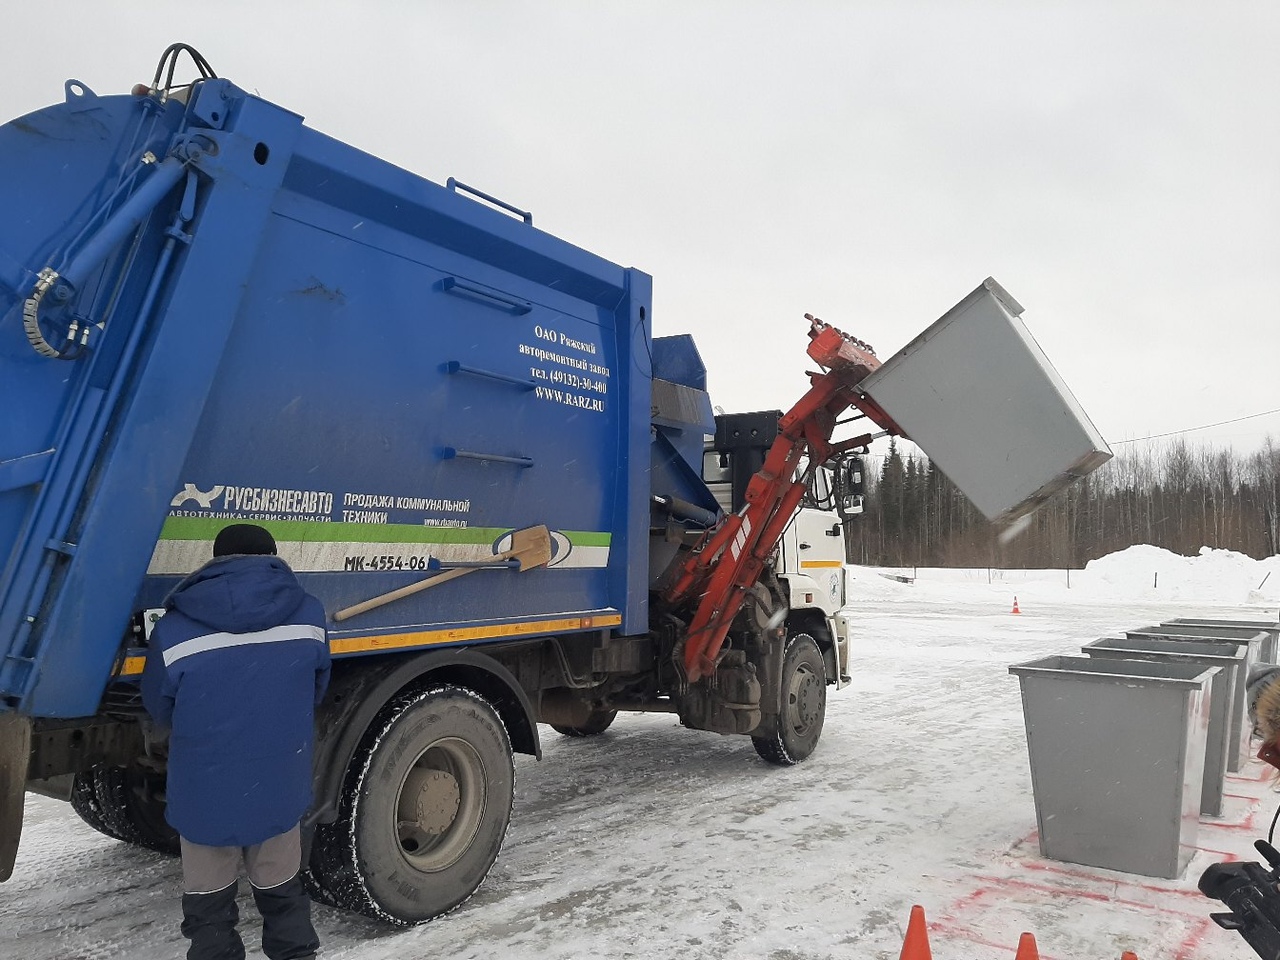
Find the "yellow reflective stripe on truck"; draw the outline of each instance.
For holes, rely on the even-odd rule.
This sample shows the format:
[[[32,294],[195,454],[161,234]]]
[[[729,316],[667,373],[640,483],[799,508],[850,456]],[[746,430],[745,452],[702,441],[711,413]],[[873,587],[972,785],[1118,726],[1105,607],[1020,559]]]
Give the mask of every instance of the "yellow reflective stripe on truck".
[[[340,654],[401,649],[405,648],[504,637],[512,637],[615,626],[621,623],[621,614],[602,614],[540,621],[456,628],[398,634],[386,634],[335,639],[330,641],[331,654]]]
[[[800,568],[836,568],[842,566],[842,562],[838,560],[805,560],[800,563]]]
[[[611,613],[537,621],[466,627],[405,633],[337,638],[329,641],[330,652],[335,655],[396,650],[440,644],[508,637],[513,637],[619,626],[622,619],[620,614]],[[117,676],[136,676],[142,673],[145,661],[143,656],[128,656]]]

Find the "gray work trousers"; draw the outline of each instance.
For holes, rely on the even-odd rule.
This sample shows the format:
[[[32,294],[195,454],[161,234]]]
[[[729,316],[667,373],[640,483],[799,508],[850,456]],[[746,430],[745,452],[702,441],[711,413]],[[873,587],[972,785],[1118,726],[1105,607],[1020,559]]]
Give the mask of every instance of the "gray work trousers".
[[[221,891],[236,881],[242,857],[250,880],[254,887],[264,890],[284,884],[298,874],[301,866],[300,828],[296,825],[290,830],[249,847],[222,847],[197,844],[181,838],[180,843],[185,892],[192,895]]]

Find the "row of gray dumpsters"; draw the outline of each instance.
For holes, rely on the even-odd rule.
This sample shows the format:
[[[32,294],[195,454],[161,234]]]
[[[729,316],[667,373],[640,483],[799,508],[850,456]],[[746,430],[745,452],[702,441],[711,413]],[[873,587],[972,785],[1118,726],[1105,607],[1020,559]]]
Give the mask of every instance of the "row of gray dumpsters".
[[[1056,655],[1009,666],[1020,682],[1041,855],[1052,859],[1153,877],[1180,878],[1196,850],[1201,817],[1222,817],[1226,774],[1241,772],[1251,757],[1252,724],[1247,713],[1246,678],[1256,663],[1277,663],[1280,622],[1181,618],[1085,643],[1080,655]]]

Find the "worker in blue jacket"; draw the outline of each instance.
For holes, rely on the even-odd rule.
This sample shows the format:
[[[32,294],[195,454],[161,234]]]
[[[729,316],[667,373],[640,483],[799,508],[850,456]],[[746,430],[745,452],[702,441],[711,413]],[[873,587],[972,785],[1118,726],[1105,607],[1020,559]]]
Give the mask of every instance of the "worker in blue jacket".
[[[184,579],[171,593],[151,635],[142,684],[143,703],[158,726],[169,729],[166,820],[180,833],[184,883],[182,932],[191,942],[187,960],[243,960],[246,951],[236,929],[238,872],[242,857],[263,920],[262,950],[270,960],[309,960],[319,948],[302,879],[299,822],[311,802],[314,708],[324,694],[330,673],[323,606],[303,589],[287,564],[276,556],[276,544],[267,529],[246,523],[223,527],[214,541],[213,560]]]

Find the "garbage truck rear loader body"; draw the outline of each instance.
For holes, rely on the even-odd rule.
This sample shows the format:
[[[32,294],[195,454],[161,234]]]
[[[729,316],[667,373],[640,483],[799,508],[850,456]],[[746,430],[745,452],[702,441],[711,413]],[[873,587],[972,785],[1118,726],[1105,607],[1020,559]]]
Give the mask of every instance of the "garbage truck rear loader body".
[[[535,229],[531,215],[453,181],[441,187],[309,128],[294,114],[212,77],[186,90],[103,97],[70,80],[65,102],[0,126],[0,393],[6,408],[0,439],[0,875],[13,868],[24,786],[63,796],[99,831],[166,850],[176,839],[163,818],[164,746],[146,724],[137,691],[150,625],[173,586],[210,557],[214,534],[228,522],[260,522],[329,616],[334,679],[320,712],[308,877],[317,898],[401,923],[431,919],[470,896],[496,857],[511,809],[514,751],[538,755],[538,721],[575,737],[603,731],[619,710],[669,710],[690,727],[751,735],[761,756],[782,764],[802,760],[818,743],[827,686],[848,669],[848,652],[829,600],[787,590],[774,548],[820,468],[858,447],[830,443],[834,410],[853,405],[886,430],[894,421],[854,385],[879,362],[816,320],[810,337],[843,343],[863,366],[815,357],[844,378],[821,408],[780,420],[794,455],[724,512],[703,478],[704,438],[717,435],[701,361],[690,337],[652,338],[651,279]],[[745,567],[735,551],[765,486],[777,497]]]

